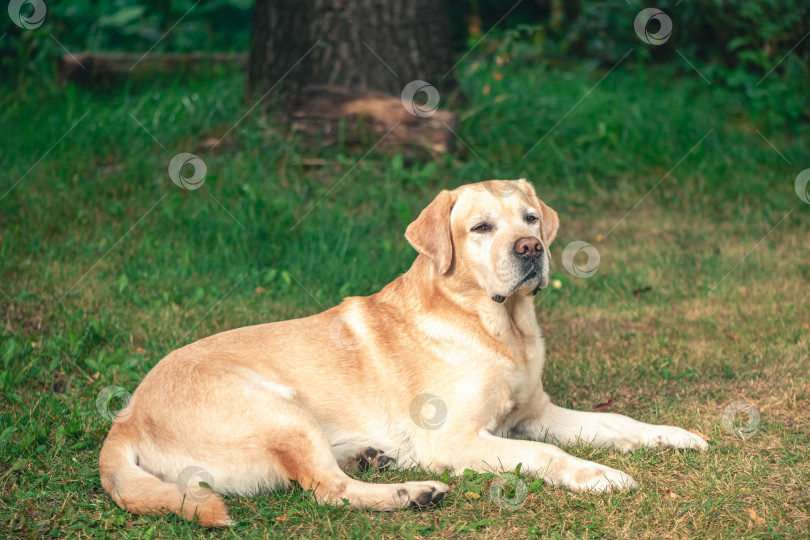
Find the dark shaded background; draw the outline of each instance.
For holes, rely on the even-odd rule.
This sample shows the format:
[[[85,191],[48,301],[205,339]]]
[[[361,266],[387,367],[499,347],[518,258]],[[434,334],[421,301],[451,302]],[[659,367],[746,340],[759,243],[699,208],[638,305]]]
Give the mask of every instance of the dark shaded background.
[[[610,67],[630,48],[638,44],[633,33],[627,31],[627,25],[643,7],[657,7],[672,17],[674,29],[671,39],[662,46],[639,48],[637,62],[652,58],[658,63],[668,61],[685,74],[695,74],[682,57],[688,58],[712,81],[741,92],[751,100],[751,108],[759,113],[777,105],[788,122],[810,118],[810,103],[807,92],[810,70],[810,3],[800,0],[774,0],[755,2],[734,2],[719,0],[667,1],[651,6],[629,1],[581,0],[567,3],[561,0],[523,0],[514,4],[490,0],[450,0],[453,52],[459,55],[486,33],[500,39],[500,48],[530,47],[542,61],[583,61]],[[56,59],[67,51],[190,52],[248,52],[252,0],[215,0],[196,3],[191,0],[117,0],[110,2],[79,0],[67,2],[47,2],[47,17],[40,32],[21,32],[8,17],[0,17],[0,70],[4,83],[16,88],[31,80],[56,88]],[[765,85],[758,84],[761,78],[773,69]]]

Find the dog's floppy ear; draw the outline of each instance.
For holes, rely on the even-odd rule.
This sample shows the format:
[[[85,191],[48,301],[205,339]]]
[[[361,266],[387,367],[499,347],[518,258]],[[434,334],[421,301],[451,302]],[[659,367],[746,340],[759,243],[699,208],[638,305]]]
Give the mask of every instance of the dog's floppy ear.
[[[407,228],[405,235],[410,244],[420,253],[432,261],[441,275],[447,273],[452,263],[453,257],[453,246],[451,232],[450,213],[456,201],[456,195],[452,192],[443,189],[436,197]]]
[[[541,213],[540,217],[541,221],[541,235],[543,241],[548,248],[556,236],[559,225],[559,219],[557,213],[538,198],[534,188],[531,184],[524,179],[520,179],[519,182],[524,192],[529,198],[533,205],[539,209]]]

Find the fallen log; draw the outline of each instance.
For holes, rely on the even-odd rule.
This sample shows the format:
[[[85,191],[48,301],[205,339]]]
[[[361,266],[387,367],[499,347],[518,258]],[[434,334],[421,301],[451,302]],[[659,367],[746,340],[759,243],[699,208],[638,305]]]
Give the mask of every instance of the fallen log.
[[[162,54],[124,53],[85,53],[67,54],[60,58],[58,66],[59,81],[63,83],[72,83],[84,86],[98,86],[114,83],[131,74],[138,74],[146,72],[181,73],[203,72],[217,66],[223,66],[230,69],[244,70],[247,64],[247,55],[239,53],[204,53]]]

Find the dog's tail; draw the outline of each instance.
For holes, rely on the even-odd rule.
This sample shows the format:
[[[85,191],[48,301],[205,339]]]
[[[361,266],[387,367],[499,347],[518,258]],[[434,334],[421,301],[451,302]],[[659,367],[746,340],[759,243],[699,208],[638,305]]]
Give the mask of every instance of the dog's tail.
[[[136,514],[164,514],[170,511],[191,521],[197,515],[201,526],[229,526],[235,524],[230,518],[223,500],[209,488],[197,485],[182,485],[166,482],[140,468],[137,450],[123,435],[122,425],[115,423],[102,448],[99,459],[100,476],[103,487],[121,508]]]

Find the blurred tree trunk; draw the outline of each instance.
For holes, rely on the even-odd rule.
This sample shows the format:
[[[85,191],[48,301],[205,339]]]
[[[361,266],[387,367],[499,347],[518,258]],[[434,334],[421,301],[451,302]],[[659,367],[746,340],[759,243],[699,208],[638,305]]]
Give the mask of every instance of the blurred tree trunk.
[[[255,0],[248,72],[248,94],[260,94],[272,89],[295,93],[305,85],[334,85],[363,90],[376,90],[399,96],[406,84],[414,80],[422,80],[436,86],[452,66],[447,5],[446,0]]]

